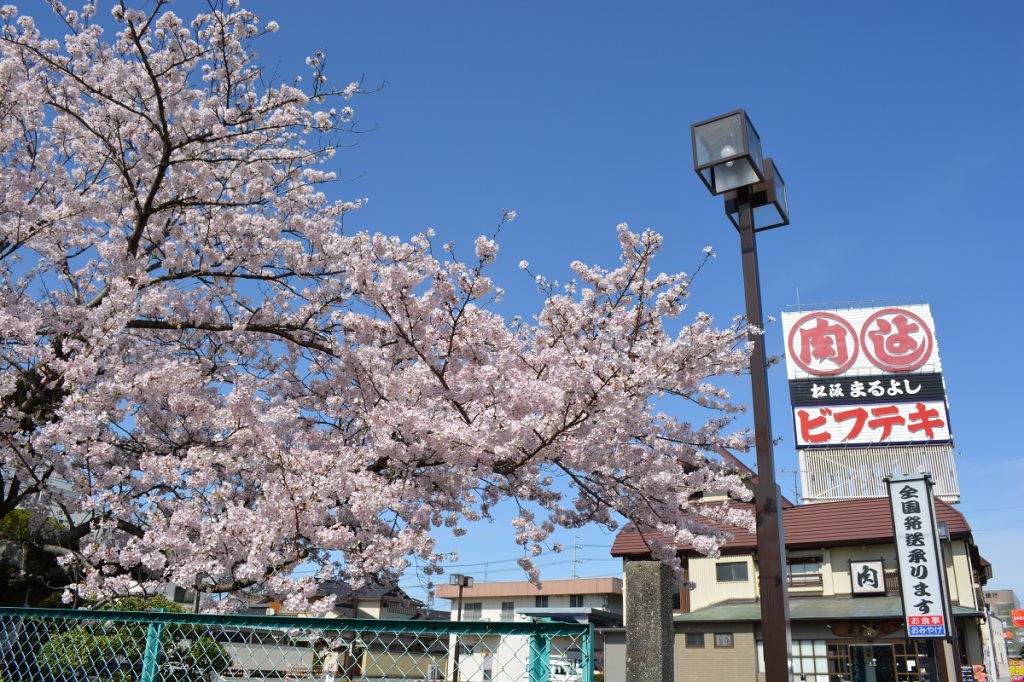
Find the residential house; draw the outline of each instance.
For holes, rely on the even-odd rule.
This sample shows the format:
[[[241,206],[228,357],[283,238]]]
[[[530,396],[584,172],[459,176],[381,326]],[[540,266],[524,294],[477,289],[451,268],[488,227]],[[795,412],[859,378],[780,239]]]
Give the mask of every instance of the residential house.
[[[268,619],[266,629],[240,629],[224,628],[219,639],[232,659],[232,670],[249,675],[275,676],[288,675],[298,680],[322,675],[331,670],[347,679],[400,677],[412,679],[427,679],[430,669],[443,669],[448,655],[447,642],[439,637],[431,640],[401,633],[399,628],[382,632],[375,628],[359,629],[352,620],[415,620],[448,618],[448,613],[430,610],[397,587],[370,586],[354,593],[343,583],[327,581],[319,586],[316,598],[336,597],[336,602],[325,618],[346,619],[345,625],[336,631],[317,629],[306,633],[274,629],[272,619]],[[281,603],[263,595],[254,595],[243,609],[244,613],[266,616],[304,616],[308,614],[283,611]]]
[[[526,581],[475,583],[470,587],[459,588],[452,585],[440,585],[437,589],[437,597],[452,600],[451,620],[458,620],[461,607],[462,620],[485,621],[524,621],[536,619],[595,624],[595,664],[598,670],[603,669],[604,651],[602,632],[608,629],[621,629],[623,616],[623,586],[620,577],[582,579],[544,580],[540,587]],[[463,637],[460,642],[460,678],[466,682],[488,679],[498,669],[507,677],[517,678],[525,672],[524,662],[529,658],[522,653],[530,646],[524,637]],[[551,658],[579,663],[583,656],[578,642],[556,639],[551,644]]]
[[[870,498],[800,505],[783,504],[783,526],[793,654],[793,679],[799,682],[925,682],[938,679],[941,640],[906,638],[899,587],[893,525],[888,498]],[[684,545],[677,548],[688,580],[696,584],[695,590],[681,590],[674,605],[676,636],[676,682],[764,680],[756,538],[755,534],[738,529],[719,557],[709,558]],[[989,639],[984,636],[985,610],[982,592],[991,568],[981,557],[966,519],[956,508],[936,499],[936,513],[961,660],[950,665],[986,664]],[[627,562],[650,559],[647,538],[628,526],[615,539],[611,553]],[[878,587],[871,595],[861,593],[856,575],[865,566],[877,568]]]

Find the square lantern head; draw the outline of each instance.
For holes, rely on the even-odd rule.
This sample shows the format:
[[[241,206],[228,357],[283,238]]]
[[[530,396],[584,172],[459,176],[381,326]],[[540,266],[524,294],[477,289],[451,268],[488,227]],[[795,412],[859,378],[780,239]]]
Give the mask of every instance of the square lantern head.
[[[473,577],[460,574],[451,574],[449,577],[449,584],[452,586],[456,586],[463,588],[473,587],[474,581]]]
[[[695,169],[711,192],[716,195],[741,187],[755,184],[764,180],[762,156],[760,139],[744,111],[740,110],[691,125]]]
[[[750,200],[752,212],[754,232],[789,225],[789,210],[785,184],[782,177],[771,158],[763,158],[763,168],[765,176],[764,181],[750,188]],[[733,190],[725,195],[725,212],[736,228],[740,230],[739,203],[739,191]]]

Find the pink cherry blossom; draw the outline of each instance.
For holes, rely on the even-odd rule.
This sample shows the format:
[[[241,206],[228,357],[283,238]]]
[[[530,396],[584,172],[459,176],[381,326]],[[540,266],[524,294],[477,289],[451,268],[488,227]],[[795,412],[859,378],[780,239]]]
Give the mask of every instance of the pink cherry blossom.
[[[292,82],[273,82],[255,58],[253,44],[279,27],[229,3],[185,21],[158,0],[142,10],[116,6],[117,35],[107,36],[87,11],[64,14],[70,28],[63,40],[47,39],[11,5],[0,10],[0,266],[2,515],[19,505],[59,516],[67,531],[54,547],[75,590],[101,596],[168,582],[230,597],[258,587],[303,609],[316,588],[314,578],[292,579],[293,568],[310,565],[353,586],[396,581],[413,559],[439,566],[431,531],[444,527],[461,535],[502,500],[515,500],[521,511],[509,531],[523,547],[522,567],[529,579],[540,580],[535,564],[554,530],[596,523],[613,530],[620,519],[714,554],[729,537],[709,523],[752,526],[749,514],[699,503],[699,493],[716,490],[747,498],[743,481],[707,453],[748,446],[750,435],[730,422],[741,408],[714,379],[746,370],[748,329],[740,320],[720,328],[704,313],[671,333],[665,321],[684,314],[691,281],[685,274],[656,274],[651,265],[663,238],[619,226],[620,261],[613,269],[574,263],[575,281],[561,289],[536,275],[545,299],[540,311],[508,322],[487,306],[501,296],[486,268],[498,255],[497,235],[474,242],[475,263],[462,262],[424,233],[411,239],[341,230],[342,217],[363,201],[329,201],[321,189],[336,177],[327,164],[351,133],[352,109],[331,107],[360,93],[358,82],[333,91],[319,77],[311,93]],[[652,552],[678,569],[672,548],[654,542]],[[323,77],[324,55],[313,55],[309,65]]]

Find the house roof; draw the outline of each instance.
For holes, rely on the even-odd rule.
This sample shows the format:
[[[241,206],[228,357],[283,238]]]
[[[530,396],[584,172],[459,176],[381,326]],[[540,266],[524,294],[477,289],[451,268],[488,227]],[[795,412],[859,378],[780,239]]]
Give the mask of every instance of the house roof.
[[[346,583],[340,581],[329,580],[319,583],[316,593],[321,596],[332,595],[346,601],[359,600],[378,600],[384,602],[398,602],[419,604],[417,600],[413,599],[398,586],[367,585],[354,592]]]
[[[871,498],[799,505],[783,508],[782,515],[785,544],[788,549],[815,548],[856,544],[882,544],[892,542],[893,534],[892,518],[888,498]],[[650,557],[650,551],[644,537],[630,523],[617,535],[610,552],[615,557],[638,558]],[[952,537],[970,537],[971,530],[963,514],[945,502],[935,498],[937,520],[945,523]],[[723,548],[723,554],[747,553],[756,547],[756,535],[746,530],[717,526],[735,532],[734,539]],[[678,546],[680,553],[696,555],[691,546]],[[732,507],[755,509],[751,504],[733,502]],[[668,541],[667,536],[657,536],[664,541]]]
[[[900,597],[881,597],[793,598],[789,600],[790,620],[822,620],[904,618]],[[758,622],[762,618],[760,601],[728,601],[709,606],[689,613],[674,614],[673,620],[678,623],[701,622]],[[956,617],[981,617],[983,612],[954,604],[952,613]]]
[[[552,595],[611,594],[622,594],[622,579],[615,577],[585,578],[578,579],[544,580],[540,587],[526,581],[504,582],[477,582],[471,587],[464,587],[462,593],[464,598],[508,597],[521,596]],[[441,583],[436,589],[437,598],[456,599],[459,594],[459,587]]]

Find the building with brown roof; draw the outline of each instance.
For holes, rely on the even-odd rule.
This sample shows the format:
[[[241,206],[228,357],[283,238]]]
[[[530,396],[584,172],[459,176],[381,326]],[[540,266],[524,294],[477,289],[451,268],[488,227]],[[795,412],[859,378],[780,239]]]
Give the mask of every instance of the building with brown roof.
[[[782,504],[795,682],[926,682],[939,680],[937,640],[907,638],[898,577],[892,515],[888,498],[871,498],[800,505]],[[677,546],[689,582],[696,584],[694,589],[681,589],[673,606],[676,635],[676,682],[764,680],[761,634],[756,535],[742,529],[732,529],[736,534],[717,557],[706,557],[687,546]],[[986,664],[1002,642],[993,642],[987,633],[983,589],[990,576],[990,565],[981,558],[966,519],[956,508],[936,498],[935,505],[950,597],[959,639],[960,665]],[[615,539],[611,553],[625,561],[650,560],[649,540],[629,525]],[[865,565],[877,570],[877,589],[867,595],[854,583]],[[628,600],[629,582],[623,587]]]

